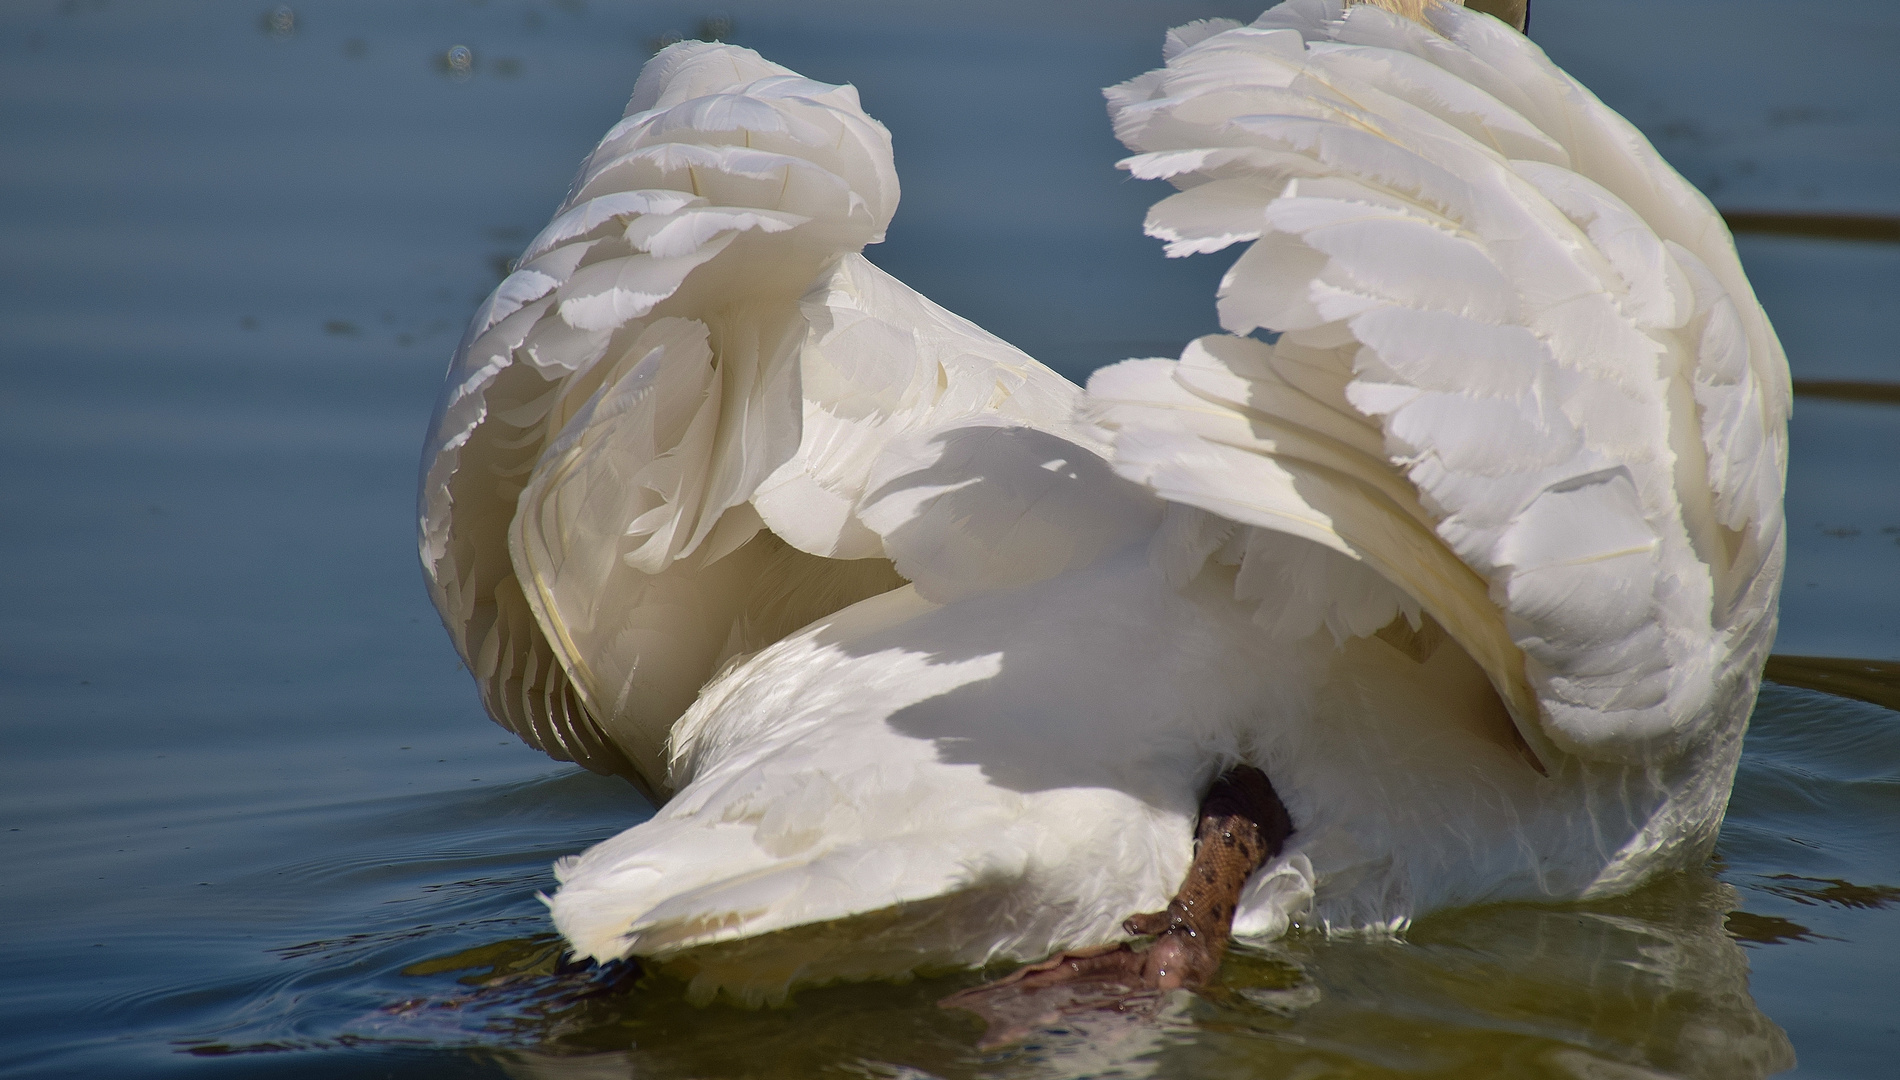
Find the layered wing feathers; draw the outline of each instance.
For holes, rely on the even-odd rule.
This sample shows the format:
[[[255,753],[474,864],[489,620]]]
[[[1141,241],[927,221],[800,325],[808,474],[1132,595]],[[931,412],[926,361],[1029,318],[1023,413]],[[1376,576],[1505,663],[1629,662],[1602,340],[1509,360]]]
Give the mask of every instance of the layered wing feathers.
[[[1751,680],[1774,608],[1757,584],[1779,574],[1788,387],[1784,357],[1747,285],[1720,217],[1631,127],[1502,23],[1449,5],[1429,6],[1429,27],[1366,5],[1291,0],[1247,26],[1184,35],[1164,68],[1107,92],[1117,132],[1136,154],[1123,167],[1183,189],[1152,208],[1147,227],[1176,257],[1252,242],[1221,282],[1220,321],[1230,333],[1280,332],[1277,343],[1201,341],[1178,363],[1143,361],[1102,372],[1090,386],[1096,417],[1114,434],[1118,468],[1174,501],[1318,542],[1400,586],[1480,660],[1534,746],[1629,761],[1668,751],[1714,715],[1709,697]]]
[[[881,239],[899,196],[887,132],[862,112],[854,89],[812,82],[734,46],[688,42],[666,49],[644,69],[626,113],[585,162],[560,210],[477,314],[452,366],[427,452],[421,498],[421,552],[435,599],[496,720],[555,757],[630,776],[655,795],[668,788],[664,748],[672,724],[718,667],[823,615],[901,584],[884,539],[860,520],[857,506],[886,447],[975,416],[1068,431],[1078,390],[1015,349],[924,299],[864,261],[858,250]]]

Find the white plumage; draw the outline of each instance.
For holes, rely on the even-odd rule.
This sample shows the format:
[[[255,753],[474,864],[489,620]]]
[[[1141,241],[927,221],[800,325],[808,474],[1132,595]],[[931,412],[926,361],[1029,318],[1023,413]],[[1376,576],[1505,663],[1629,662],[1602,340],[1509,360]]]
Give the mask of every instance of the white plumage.
[[[1123,917],[1164,905],[1186,869],[1199,794],[1221,768],[1246,760],[1270,775],[1298,831],[1244,895],[1236,932],[1273,935],[1300,919],[1336,930],[1395,928],[1429,909],[1488,900],[1573,898],[1621,890],[1705,854],[1718,826],[1775,619],[1788,391],[1786,363],[1715,211],[1629,126],[1502,23],[1449,5],[1428,5],[1421,21],[1337,0],[1290,0],[1248,26],[1209,20],[1170,33],[1166,66],[1107,92],[1129,172],[1180,188],[1153,208],[1147,229],[1179,257],[1248,244],[1220,285],[1221,327],[1173,360],[1132,360],[1097,372],[1085,395],[1012,347],[925,300],[863,259],[898,200],[888,138],[849,89],[810,82],[735,47],[684,42],[655,57],[556,217],[478,315],[452,369],[425,462],[421,548],[436,600],[496,719],[550,754],[628,776],[665,802],[653,819],[557,867],[554,921],[581,955],[658,957],[692,978],[695,992],[763,1001],[798,984],[1038,956],[1118,938]]]

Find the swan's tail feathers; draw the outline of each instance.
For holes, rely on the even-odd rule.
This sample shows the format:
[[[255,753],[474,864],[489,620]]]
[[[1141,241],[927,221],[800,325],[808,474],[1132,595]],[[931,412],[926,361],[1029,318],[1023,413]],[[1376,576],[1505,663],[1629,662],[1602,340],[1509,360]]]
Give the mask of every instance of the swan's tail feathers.
[[[661,956],[698,946],[839,918],[958,891],[976,883],[971,870],[960,858],[961,845],[936,835],[890,838],[801,857],[774,859],[764,856],[748,826],[697,828],[679,841],[684,850],[671,850],[664,841],[610,868],[584,858],[556,865],[562,888],[550,902],[557,926],[580,954],[602,959],[636,956]]]
[[[1107,91],[1117,133],[1135,153],[1122,167],[1182,189],[1152,208],[1146,227],[1175,257],[1249,244],[1220,284],[1220,322],[1231,334],[1277,333],[1275,345],[1228,336],[1196,341],[1178,362],[1140,361],[1101,371],[1090,384],[1092,415],[1114,439],[1117,468],[1177,504],[1318,545],[1303,557],[1344,586],[1364,567],[1398,588],[1405,601],[1353,586],[1328,610],[1291,602],[1286,630],[1319,623],[1353,634],[1411,601],[1484,665],[1533,748],[1630,762],[1667,754],[1733,711],[1719,702],[1751,692],[1772,631],[1780,566],[1789,385],[1785,359],[1715,210],[1633,129],[1507,26],[1450,4],[1430,6],[1419,23],[1366,4],[1290,0],[1245,27],[1203,26],[1178,35],[1166,67]],[[1240,582],[1311,575],[1282,545],[1182,519],[1159,554],[1180,574],[1217,555],[1241,564]]]
[[[720,989],[752,1004],[781,998],[790,987],[840,979],[886,976],[925,965],[982,963],[981,935],[928,933],[954,914],[957,899],[990,886],[1002,892],[1021,875],[1026,853],[999,842],[995,827],[969,832],[930,829],[851,844],[827,845],[788,855],[773,855],[760,845],[757,829],[745,822],[675,821],[651,822],[555,867],[562,887],[547,900],[556,926],[579,955],[604,960],[634,956],[668,962],[690,958],[682,973],[695,977],[694,995],[707,998]],[[897,951],[889,956],[856,946],[858,937],[889,941]],[[833,924],[850,919],[852,948],[840,948]],[[944,955],[920,955],[934,947]],[[736,948],[745,956],[722,956]]]

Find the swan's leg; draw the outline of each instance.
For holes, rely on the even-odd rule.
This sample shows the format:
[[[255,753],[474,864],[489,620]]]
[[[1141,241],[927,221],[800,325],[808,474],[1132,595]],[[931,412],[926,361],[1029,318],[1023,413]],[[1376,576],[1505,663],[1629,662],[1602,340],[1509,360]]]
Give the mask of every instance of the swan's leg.
[[[1084,1010],[1128,1011],[1166,991],[1205,984],[1216,973],[1228,942],[1238,899],[1250,874],[1278,854],[1293,829],[1289,815],[1265,775],[1258,769],[1243,764],[1217,778],[1202,803],[1193,861],[1181,887],[1165,911],[1133,915],[1123,925],[1130,934],[1155,938],[1145,950],[1126,943],[1068,952],[1023,968],[1004,979],[952,995],[940,1004],[977,1013],[989,1025],[983,1043],[991,1045],[1017,1040],[1039,1027]]]

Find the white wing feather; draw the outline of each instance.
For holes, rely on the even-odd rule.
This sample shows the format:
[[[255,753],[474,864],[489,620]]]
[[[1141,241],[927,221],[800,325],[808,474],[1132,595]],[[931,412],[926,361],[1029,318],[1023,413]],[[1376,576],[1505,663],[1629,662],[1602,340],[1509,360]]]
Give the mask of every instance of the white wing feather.
[[[1429,612],[1486,670],[1533,748],[1629,762],[1672,752],[1751,690],[1772,630],[1780,565],[1789,386],[1784,355],[1744,278],[1721,218],[1629,125],[1502,23],[1449,5],[1429,6],[1431,28],[1366,5],[1291,0],[1247,26],[1183,38],[1163,68],[1107,92],[1118,135],[1137,153],[1123,167],[1184,189],[1152,208],[1147,229],[1179,256],[1253,241],[1221,282],[1220,319],[1228,332],[1281,331],[1277,344],[1204,338],[1177,362],[1136,361],[1100,372],[1090,385],[1092,413],[1115,441],[1117,469],[1174,502],[1317,543],[1376,572]]]
[[[812,82],[737,47],[689,42],[667,49],[644,69],[627,111],[584,164],[564,205],[474,319],[450,372],[427,452],[421,500],[421,554],[437,605],[497,721],[553,756],[633,778],[651,794],[667,789],[664,746],[672,724],[719,666],[832,611],[902,584],[882,539],[859,519],[857,506],[885,444],[978,415],[1066,431],[1080,391],[1010,346],[927,301],[862,259],[860,248],[881,239],[899,196],[887,132],[862,112],[853,88]]]
[[[744,51],[702,46],[662,54],[521,270],[488,307],[444,414],[507,427],[445,427],[444,453],[507,466],[509,556],[496,562],[496,532],[457,541],[439,596],[512,567],[489,601],[642,775],[679,792],[653,819],[558,866],[554,922],[581,955],[654,957],[692,979],[690,994],[769,1001],[796,984],[1034,955],[1113,939],[1127,913],[1160,903],[1188,865],[1190,824],[1210,769],[1244,756],[1268,767],[1300,826],[1290,851],[1254,883],[1235,925],[1273,935],[1302,909],[1326,927],[1390,927],[1445,904],[1612,893],[1708,850],[1774,619],[1787,396],[1785,366],[1715,214],[1635,134],[1519,37],[1484,18],[1435,7],[1436,29],[1328,0],[1293,0],[1248,27],[1212,20],[1170,34],[1167,67],[1109,92],[1131,171],[1184,189],[1154,208],[1148,227],[1177,256],[1251,243],[1222,283],[1223,334],[1095,375],[1082,430],[1067,419],[1078,394],[1025,356],[915,295],[854,253],[886,220],[896,188],[845,93],[774,73]],[[1505,711],[1547,775],[1522,767]]]

